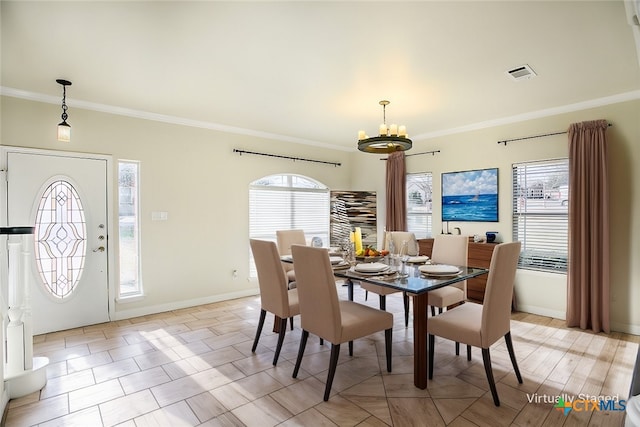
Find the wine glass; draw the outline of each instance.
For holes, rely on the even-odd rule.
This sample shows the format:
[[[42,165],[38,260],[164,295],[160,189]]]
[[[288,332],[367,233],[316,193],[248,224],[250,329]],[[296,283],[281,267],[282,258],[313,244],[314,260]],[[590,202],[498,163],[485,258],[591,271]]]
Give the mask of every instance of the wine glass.
[[[402,263],[402,269],[401,273],[404,274],[406,273],[406,263],[409,259],[410,258],[408,252],[408,241],[404,240],[402,243],[399,255],[400,255],[400,259]]]

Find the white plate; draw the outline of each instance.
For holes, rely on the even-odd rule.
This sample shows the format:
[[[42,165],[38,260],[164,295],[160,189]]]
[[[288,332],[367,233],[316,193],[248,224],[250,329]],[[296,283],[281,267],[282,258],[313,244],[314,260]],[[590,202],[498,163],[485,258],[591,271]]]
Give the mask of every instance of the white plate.
[[[387,265],[382,263],[374,262],[372,263],[364,263],[358,264],[354,266],[354,271],[362,273],[378,273],[391,268]]]
[[[433,265],[424,265],[419,267],[419,271],[425,274],[434,275],[453,275],[458,274],[462,271],[458,268],[460,267],[450,265],[440,264]]]
[[[430,257],[426,256],[412,256],[406,261],[409,263],[424,263],[428,261]]]
[[[360,271],[355,270],[355,266],[351,271],[352,271],[357,274],[363,276],[380,276],[393,275],[398,273],[395,269],[388,268],[384,270],[380,271],[372,271],[368,272]]]
[[[342,257],[334,256],[330,256],[330,260],[331,264],[338,264],[344,261]]]

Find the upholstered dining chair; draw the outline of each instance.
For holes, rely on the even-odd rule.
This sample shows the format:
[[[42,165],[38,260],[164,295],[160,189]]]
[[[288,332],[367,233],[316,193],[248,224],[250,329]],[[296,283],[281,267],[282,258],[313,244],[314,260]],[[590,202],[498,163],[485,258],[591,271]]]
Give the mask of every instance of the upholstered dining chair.
[[[489,347],[501,337],[504,337],[509,354],[518,382],[522,384],[522,379],[517,363],[513,347],[510,329],[511,309],[512,296],[517,265],[521,246],[520,242],[496,244],[491,259],[483,304],[468,302],[460,306],[429,319],[427,326],[429,351],[428,372],[429,380],[433,377],[435,335],[441,337],[481,348],[486,375],[495,405],[500,406],[499,400],[493,375]]]
[[[432,249],[431,262],[439,264],[460,265],[467,265],[468,259],[468,237],[461,235],[440,234],[435,236]],[[428,292],[428,303],[431,307],[431,315],[436,316],[435,307],[438,307],[438,312],[442,313],[444,308],[457,304],[464,303],[467,297],[467,287],[466,280],[455,284]],[[467,359],[471,361],[471,346],[467,346]],[[460,350],[459,342],[456,342],[455,349],[455,354],[458,355]]]
[[[290,230],[277,230],[276,233],[278,249],[280,256],[284,256],[291,255],[291,246],[295,244],[300,245],[306,245],[306,238],[303,229],[292,229]],[[289,285],[295,282],[295,271],[292,263],[282,263],[288,280]]]
[[[250,244],[256,266],[260,291],[261,309],[258,326],[252,348],[252,353],[256,350],[267,312],[271,313],[280,318],[279,333],[277,344],[273,360],[273,366],[277,364],[285,334],[287,324],[286,320],[290,319],[293,328],[293,317],[299,314],[298,294],[296,289],[289,290],[286,276],[281,264],[280,255],[274,242],[254,239],[250,239]]]
[[[468,259],[468,236],[458,235],[439,234],[434,237],[431,259],[432,262],[438,264],[445,264],[461,266],[467,265]],[[441,314],[443,309],[454,304],[460,303],[465,301],[467,296],[466,287],[466,280],[455,284],[428,292],[428,304],[431,306],[432,316],[436,316],[434,307],[438,307]]]
[[[414,233],[408,232],[393,231],[385,233],[385,242],[383,246],[386,250],[390,250],[392,241],[396,253],[400,252],[403,242],[408,242],[407,251],[407,255],[412,256],[418,255],[418,244]],[[390,294],[401,292],[390,288],[384,287],[369,283],[361,282],[360,287],[365,290],[365,300],[368,298],[368,291],[379,295],[379,306],[381,310],[386,310],[386,296]],[[402,292],[403,296],[405,323],[405,327],[408,327],[409,321],[409,297],[406,292]]]
[[[391,372],[392,366],[392,338],[393,314],[348,300],[339,300],[332,268],[326,249],[295,245],[292,248],[293,258],[296,265],[296,279],[299,298],[302,333],[299,350],[293,374],[294,379],[298,376],[309,333],[314,334],[331,343],[330,361],[324,396],[324,401],[328,401],[337,366],[341,343],[349,342],[349,355],[353,356],[353,340],[381,331],[385,332],[386,371]]]
[[[396,253],[398,253],[402,246],[403,242],[408,242],[408,250],[407,255],[412,256],[418,255],[419,249],[417,241],[414,232],[394,231],[385,232],[384,250],[391,250],[392,241]]]

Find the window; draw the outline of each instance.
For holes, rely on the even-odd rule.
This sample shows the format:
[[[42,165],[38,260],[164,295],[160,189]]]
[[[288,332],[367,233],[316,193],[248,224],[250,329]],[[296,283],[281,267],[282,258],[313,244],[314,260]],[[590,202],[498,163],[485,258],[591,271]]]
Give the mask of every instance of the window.
[[[35,227],[35,255],[37,268],[45,288],[53,298],[62,300],[71,296],[77,285],[83,272],[86,253],[87,233],[83,204],[74,186],[66,180],[56,180],[50,184],[41,197],[36,216]]]
[[[542,161],[513,164],[513,240],[522,242],[522,249],[519,262],[519,268],[559,272],[566,272],[568,259],[568,197],[569,169],[568,159]]]
[[[413,232],[418,239],[431,237],[432,233],[432,172],[410,174],[406,174],[407,214],[407,227],[409,232]]]
[[[330,196],[329,189],[325,186],[309,178],[301,176],[286,174],[264,177],[250,184],[249,219],[249,238],[276,241],[276,231],[288,229],[303,229],[308,240],[314,237],[319,237],[322,241],[324,246],[329,247]],[[250,276],[255,278],[256,274],[252,253],[250,259]]]
[[[139,163],[132,161],[119,161],[118,189],[119,211],[119,260],[120,276],[119,297],[125,297],[138,296],[142,294],[140,266],[139,193]]]

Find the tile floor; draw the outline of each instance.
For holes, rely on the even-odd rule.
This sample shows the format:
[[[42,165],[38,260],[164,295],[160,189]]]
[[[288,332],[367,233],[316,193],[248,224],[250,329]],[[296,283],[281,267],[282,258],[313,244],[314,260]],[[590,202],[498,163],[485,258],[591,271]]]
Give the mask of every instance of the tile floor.
[[[34,340],[34,353],[50,357],[47,385],[40,391],[9,402],[5,416],[5,426],[138,426],[442,426],[523,426],[622,425],[624,413],[613,411],[572,411],[566,416],[547,402],[528,402],[532,396],[579,395],[616,395],[626,400],[640,337],[617,333],[595,334],[565,327],[563,321],[522,313],[513,313],[512,330],[514,346],[525,384],[517,384],[503,340],[490,348],[501,406],[494,407],[485,377],[480,350],[474,348],[472,361],[454,355],[453,343],[437,339],[435,374],[426,391],[413,387],[412,329],[404,327],[400,294],[388,297],[387,307],[395,316],[392,374],[386,372],[383,333],[354,342],[354,358],[343,347],[329,402],[322,401],[329,357],[329,345],[321,346],[315,337],[310,337],[298,379],[291,378],[300,336],[299,320],[293,332],[288,331],[277,368],[271,364],[277,336],[271,332],[273,317],[267,321],[256,354],[250,353],[259,313],[259,297],[246,298],[38,336]],[[356,287],[354,300],[364,302],[364,292]],[[377,297],[370,295],[366,303],[377,307]],[[339,286],[339,293],[346,298],[346,288]]]

